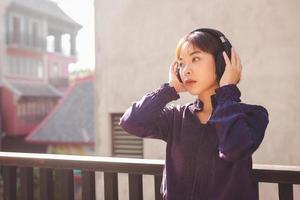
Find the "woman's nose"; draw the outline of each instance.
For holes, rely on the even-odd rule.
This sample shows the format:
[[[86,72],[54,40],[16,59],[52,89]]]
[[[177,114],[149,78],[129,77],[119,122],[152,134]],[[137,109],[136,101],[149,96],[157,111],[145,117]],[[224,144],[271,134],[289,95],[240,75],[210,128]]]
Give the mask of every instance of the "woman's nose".
[[[186,65],[183,70],[183,75],[185,76],[186,75],[190,75],[191,73],[191,68],[189,64],[186,64]]]

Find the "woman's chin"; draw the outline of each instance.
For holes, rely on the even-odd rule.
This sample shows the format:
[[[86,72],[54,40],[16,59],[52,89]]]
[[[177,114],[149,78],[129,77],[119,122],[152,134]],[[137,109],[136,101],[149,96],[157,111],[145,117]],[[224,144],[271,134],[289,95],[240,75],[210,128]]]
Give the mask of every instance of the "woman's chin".
[[[201,94],[206,93],[211,90],[213,90],[217,87],[219,86],[217,84],[213,84],[209,85],[200,84],[196,86],[199,86],[197,87],[185,87],[188,93],[194,96],[199,96]]]
[[[203,91],[199,90],[191,89],[187,89],[187,92],[190,94],[194,96],[197,96]]]

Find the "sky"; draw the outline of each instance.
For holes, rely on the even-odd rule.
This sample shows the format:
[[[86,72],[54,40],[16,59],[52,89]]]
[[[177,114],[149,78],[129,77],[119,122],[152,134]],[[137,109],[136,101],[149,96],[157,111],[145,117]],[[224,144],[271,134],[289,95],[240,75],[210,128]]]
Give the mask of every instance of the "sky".
[[[74,20],[83,26],[81,30],[78,32],[77,41],[78,62],[75,64],[71,64],[69,67],[70,72],[75,71],[89,69],[93,69],[95,65],[95,57],[94,42],[95,44],[94,35],[94,0],[52,0],[57,2],[58,6],[68,15]]]

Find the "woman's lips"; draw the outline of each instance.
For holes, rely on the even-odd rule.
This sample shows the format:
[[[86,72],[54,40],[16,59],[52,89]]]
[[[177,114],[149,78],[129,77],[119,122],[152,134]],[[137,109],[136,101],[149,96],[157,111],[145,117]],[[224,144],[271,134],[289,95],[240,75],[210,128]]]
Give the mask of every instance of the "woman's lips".
[[[187,86],[195,84],[197,81],[191,80],[188,80],[184,81],[185,85],[187,85]]]

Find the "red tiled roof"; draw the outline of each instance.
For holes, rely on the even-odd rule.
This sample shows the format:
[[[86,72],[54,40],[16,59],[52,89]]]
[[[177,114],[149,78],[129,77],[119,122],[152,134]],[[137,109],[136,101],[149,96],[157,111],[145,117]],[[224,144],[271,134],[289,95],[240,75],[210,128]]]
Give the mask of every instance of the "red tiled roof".
[[[94,92],[93,79],[91,78],[80,81],[70,88],[61,101],[51,113],[43,121],[36,129],[32,131],[26,139],[27,142],[35,143],[52,144],[83,144],[92,145],[95,139],[94,132]]]

